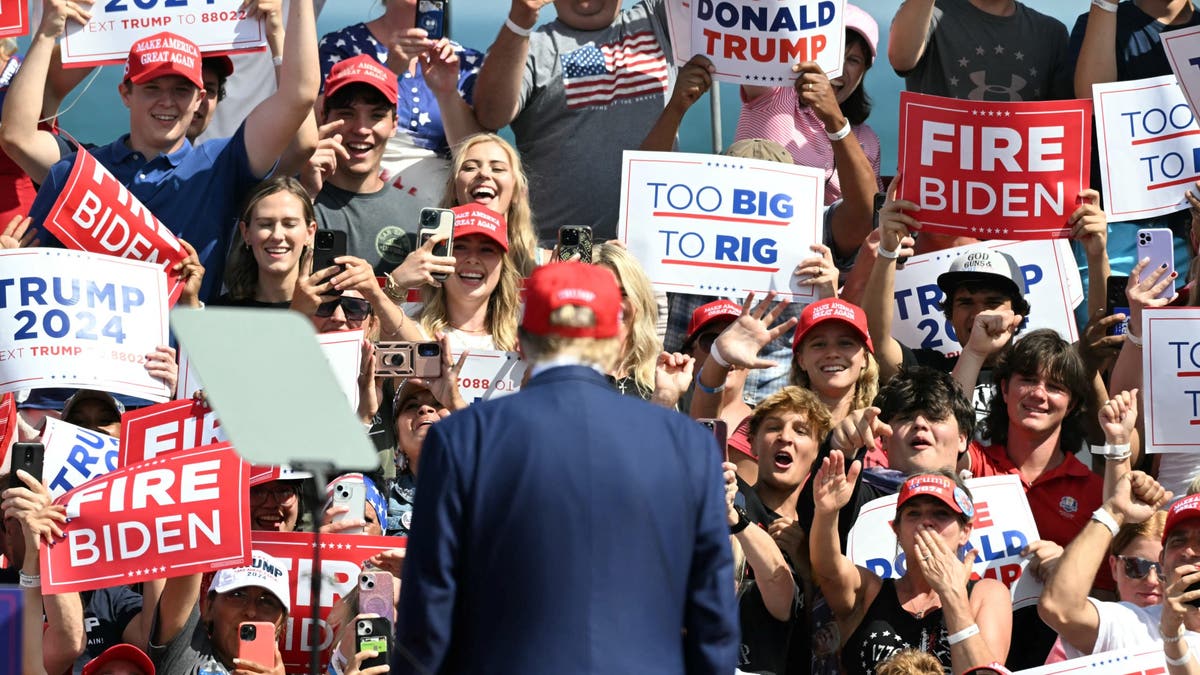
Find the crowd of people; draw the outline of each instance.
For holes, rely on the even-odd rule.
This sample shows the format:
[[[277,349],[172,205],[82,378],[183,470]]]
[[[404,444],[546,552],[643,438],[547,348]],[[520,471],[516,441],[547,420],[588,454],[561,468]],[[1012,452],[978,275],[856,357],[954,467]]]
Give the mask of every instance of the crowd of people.
[[[825,173],[819,240],[784,264],[815,298],[805,306],[754,294],[727,298],[656,292],[640,261],[617,237],[623,150],[674,151],[684,115],[714,85],[715,67],[701,54],[676,67],[667,0],[554,0],[555,18],[545,21],[546,0],[513,0],[492,45],[475,49],[417,27],[418,0],[383,0],[379,18],[318,36],[313,0],[246,0],[245,9],[264,24],[275,79],[234,88],[235,59],[205,54],[185,37],[163,33],[131,44],[120,90],[130,127],[111,143],[82,143],[56,124],[57,105],[88,71],[63,68],[59,38],[90,18],[94,0],[45,0],[25,54],[0,43],[0,249],[64,246],[44,225],[79,152],[89,152],[182,242],[179,304],[300,312],[319,333],[364,330],[356,413],[379,452],[379,464],[335,479],[319,523],[304,518],[305,474],[287,471],[249,488],[250,528],[409,537],[362,568],[395,577],[391,669],[354,641],[358,589],[333,608],[328,673],[492,672],[1001,673],[1137,645],[1159,645],[1170,675],[1200,672],[1200,495],[1200,435],[1189,453],[1146,454],[1142,316],[1147,307],[1200,306],[1200,199],[1165,217],[1109,223],[1098,189],[1083,189],[1067,223],[1086,298],[1076,311],[1079,340],[1025,324],[1038,311],[1018,259],[979,240],[923,231],[919,204],[899,198],[898,181],[882,174],[880,138],[867,123],[873,106],[898,104],[868,97],[863,78],[879,57],[880,27],[868,11],[846,4],[844,68],[832,79],[813,61],[795,63],[793,85],[738,87],[743,107],[728,155],[814,167]],[[20,471],[3,494],[3,579],[24,588],[24,673],[285,673],[278,645],[272,662],[247,661],[238,649],[243,622],[268,622],[280,636],[292,606],[287,566],[258,550],[249,566],[65,594],[41,594],[41,555],[62,536],[68,518],[38,478]],[[885,64],[910,91],[980,101],[1091,99],[1092,85],[1171,74],[1161,34],[1200,23],[1191,0],[1082,0],[1072,29],[1016,0],[903,0],[890,18]],[[1010,587],[976,571],[972,532],[979,523],[970,480],[1014,475],[1041,534],[1020,552],[1043,589],[1039,601],[1014,609]],[[893,332],[897,272],[909,257],[959,246],[937,277],[941,311],[957,342],[949,353],[901,342]],[[16,441],[37,442],[49,417],[118,437],[122,414],[152,403],[116,392],[41,388],[19,392]],[[459,354],[520,351],[528,366],[522,392],[482,403],[464,398]],[[882,496],[895,498],[895,518],[868,535],[896,544],[895,576],[851,558],[848,546],[861,509]],[[437,342],[440,376],[376,377],[375,345],[382,341]],[[1177,273],[1136,258],[1137,232],[1170,229]],[[174,344],[146,355],[146,370],[174,393],[179,375]],[[429,206],[453,211],[453,236],[417,237],[418,212]],[[591,260],[560,255],[559,227],[590,226]],[[312,247],[320,231],[343,232],[347,253],[321,266]],[[223,106],[249,101],[228,138],[205,134]],[[362,518],[332,501],[335,484],[364,491]],[[1127,275],[1123,313],[1109,313],[1108,278]]]

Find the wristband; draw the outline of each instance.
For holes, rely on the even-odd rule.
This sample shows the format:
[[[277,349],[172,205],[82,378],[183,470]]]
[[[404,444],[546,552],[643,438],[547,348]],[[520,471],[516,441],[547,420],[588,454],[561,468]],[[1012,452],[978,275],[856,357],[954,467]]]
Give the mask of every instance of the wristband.
[[[1130,445],[1128,442],[1123,444],[1090,445],[1091,453],[1096,456],[1104,457],[1108,461],[1123,461],[1127,459],[1131,456]]]
[[[1107,0],[1092,0],[1092,5],[1106,12],[1115,13],[1118,11],[1118,4]]]
[[[948,636],[947,641],[950,646],[958,644],[980,633],[979,628],[977,624],[972,624],[967,627],[953,634]]]
[[[877,250],[877,256],[888,259],[895,259],[899,257],[899,247],[895,250],[888,250],[884,248],[881,243]]]
[[[1162,632],[1161,623],[1159,629],[1161,638],[1164,643],[1175,643],[1180,641],[1183,637],[1185,633],[1185,628],[1181,623],[1174,635],[1169,636]]]
[[[731,368],[731,365],[723,358],[718,349],[715,340],[709,350],[709,357],[720,366],[727,369]]]
[[[27,589],[36,589],[41,587],[40,575],[29,575],[20,570],[19,575],[19,587]]]
[[[851,132],[851,123],[847,119],[845,124],[839,131],[833,132],[826,131],[826,134],[829,140],[835,142],[845,139]]]
[[[735,505],[734,509],[738,516],[738,521],[734,525],[730,526],[730,534],[735,535],[745,530],[751,523],[751,522],[746,513],[740,506]]]
[[[1187,649],[1184,653],[1183,656],[1178,659],[1174,659],[1168,656],[1164,652],[1163,656],[1165,661],[1168,665],[1178,667],[1187,665],[1191,660],[1191,650]]]
[[[1141,338],[1133,334],[1132,332],[1126,331],[1125,336],[1128,342],[1139,349],[1143,346],[1143,342]]]
[[[1102,507],[1094,511],[1091,517],[1092,520],[1101,524],[1109,531],[1114,538],[1119,530],[1119,526],[1113,516],[1105,509]]]
[[[725,388],[725,382],[722,382],[718,387],[708,387],[701,382],[701,378],[703,371],[703,364],[696,376],[696,386],[703,392],[707,394],[716,394],[722,392]]]
[[[277,55],[272,57],[272,62],[275,67],[280,67],[283,63],[283,55]]]
[[[504,26],[513,33],[521,37],[528,37],[531,35],[533,28],[524,28],[518,25],[509,18],[506,17]]]
[[[329,667],[336,675],[342,675],[349,660],[340,652],[339,645],[335,644],[333,650],[330,660]]]

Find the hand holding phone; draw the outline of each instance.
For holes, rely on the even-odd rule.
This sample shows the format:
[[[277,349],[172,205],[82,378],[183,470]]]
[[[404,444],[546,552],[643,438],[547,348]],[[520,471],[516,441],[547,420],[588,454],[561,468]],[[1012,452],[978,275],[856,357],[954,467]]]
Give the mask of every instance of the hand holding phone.
[[[238,658],[247,661],[253,662],[269,668],[275,666],[275,659],[276,645],[274,624],[267,622],[242,622],[239,626]]]
[[[385,618],[358,618],[355,623],[356,632],[357,652],[372,650],[379,654],[375,658],[363,660],[362,669],[388,664],[392,641],[392,629],[391,622]]]
[[[701,424],[707,428],[713,435],[716,441],[720,451],[720,456],[722,461],[728,461],[728,453],[727,449],[728,437],[728,425],[724,420],[717,418],[702,418],[697,420]]]
[[[391,621],[395,619],[395,594],[394,589],[395,579],[390,572],[382,570],[363,571],[359,577],[358,612],[362,614],[373,614]]]
[[[450,257],[453,250],[454,212],[448,209],[432,208],[423,208],[420,213],[420,222],[418,246],[423,246],[430,240],[436,237],[444,238],[432,247],[432,255],[440,257]],[[438,281],[445,281],[449,275],[445,273],[432,273],[431,276]]]
[[[331,522],[335,524],[345,522],[365,522],[366,486],[361,482],[350,480],[343,480],[334,484],[332,506],[346,506],[346,511],[334,516]],[[336,530],[342,534],[361,534],[364,529],[363,525]]]
[[[1106,290],[1106,315],[1111,316],[1118,313],[1125,315],[1126,321],[1114,325],[1108,328],[1105,335],[1122,335],[1127,332],[1128,320],[1130,313],[1129,303],[1126,296],[1126,292],[1129,276],[1108,276]]]
[[[43,464],[45,448],[41,442],[22,442],[13,444],[12,449],[11,465],[7,488],[25,488],[29,487],[18,477],[17,471],[22,470],[34,477],[38,482],[42,482]]]
[[[580,262],[591,263],[593,246],[591,226],[566,225],[559,228],[558,235],[557,260],[562,261],[567,261],[577,256]]]
[[[315,273],[330,267],[338,267],[339,273],[344,270],[344,266],[338,265],[333,260],[347,255],[347,232],[338,230],[318,229],[314,237],[314,246],[312,256],[312,272]],[[340,295],[341,291],[332,289],[329,293],[335,295]],[[322,280],[322,282],[327,281],[337,273]]]
[[[1175,272],[1173,232],[1167,228],[1149,228],[1139,230],[1137,236],[1137,251],[1138,261],[1148,257],[1150,261],[1143,274],[1161,268],[1165,270],[1164,275],[1160,279],[1164,279]],[[1175,285],[1172,280],[1159,294],[1159,298],[1172,298],[1175,293]]]

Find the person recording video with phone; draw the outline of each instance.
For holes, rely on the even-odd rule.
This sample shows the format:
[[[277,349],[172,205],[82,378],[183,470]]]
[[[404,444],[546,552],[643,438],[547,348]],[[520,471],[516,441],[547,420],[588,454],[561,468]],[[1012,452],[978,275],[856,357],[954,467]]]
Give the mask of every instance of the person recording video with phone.
[[[387,493],[387,506],[386,535],[407,536],[411,527],[417,480],[422,445],[432,425],[453,412],[468,407],[457,388],[457,370],[449,370],[441,377],[424,381],[418,378],[409,378],[397,389],[392,406],[395,427],[396,451],[394,456],[395,478],[389,482]]]

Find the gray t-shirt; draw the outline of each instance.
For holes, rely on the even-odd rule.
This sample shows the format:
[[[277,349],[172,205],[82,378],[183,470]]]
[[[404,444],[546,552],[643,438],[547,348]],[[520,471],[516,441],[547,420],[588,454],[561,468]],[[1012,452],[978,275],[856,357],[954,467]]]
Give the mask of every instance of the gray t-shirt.
[[[672,63],[664,0],[645,0],[622,12],[610,27],[596,31],[576,31],[556,20],[540,27],[531,35],[521,92],[520,112],[511,124],[529,179],[530,198],[541,241],[553,241],[560,225],[591,225],[596,241],[616,237],[623,150],[638,148],[660,115],[670,95],[676,70]]]
[[[148,653],[158,673],[168,673],[172,675],[194,675],[209,658],[217,658],[212,644],[205,628],[201,623],[198,606],[193,608],[183,628],[177,636],[163,645],[157,645],[150,641]],[[156,611],[151,632],[152,637],[158,630],[158,617]]]
[[[399,265],[414,247],[419,213],[413,212],[410,199],[400,191],[388,185],[373,193],[352,193],[326,182],[314,203],[319,228],[347,231],[347,254],[364,259],[374,267],[376,275],[386,274]]]
[[[938,0],[930,24],[927,47],[921,59],[911,71],[897,73],[905,78],[907,90],[953,98],[992,101],[1035,101],[1073,98],[1072,71],[1068,63],[1068,36],[1066,26],[1056,19],[1033,10],[1017,1],[1014,15],[1004,17],[996,16],[976,8],[967,0]]]

